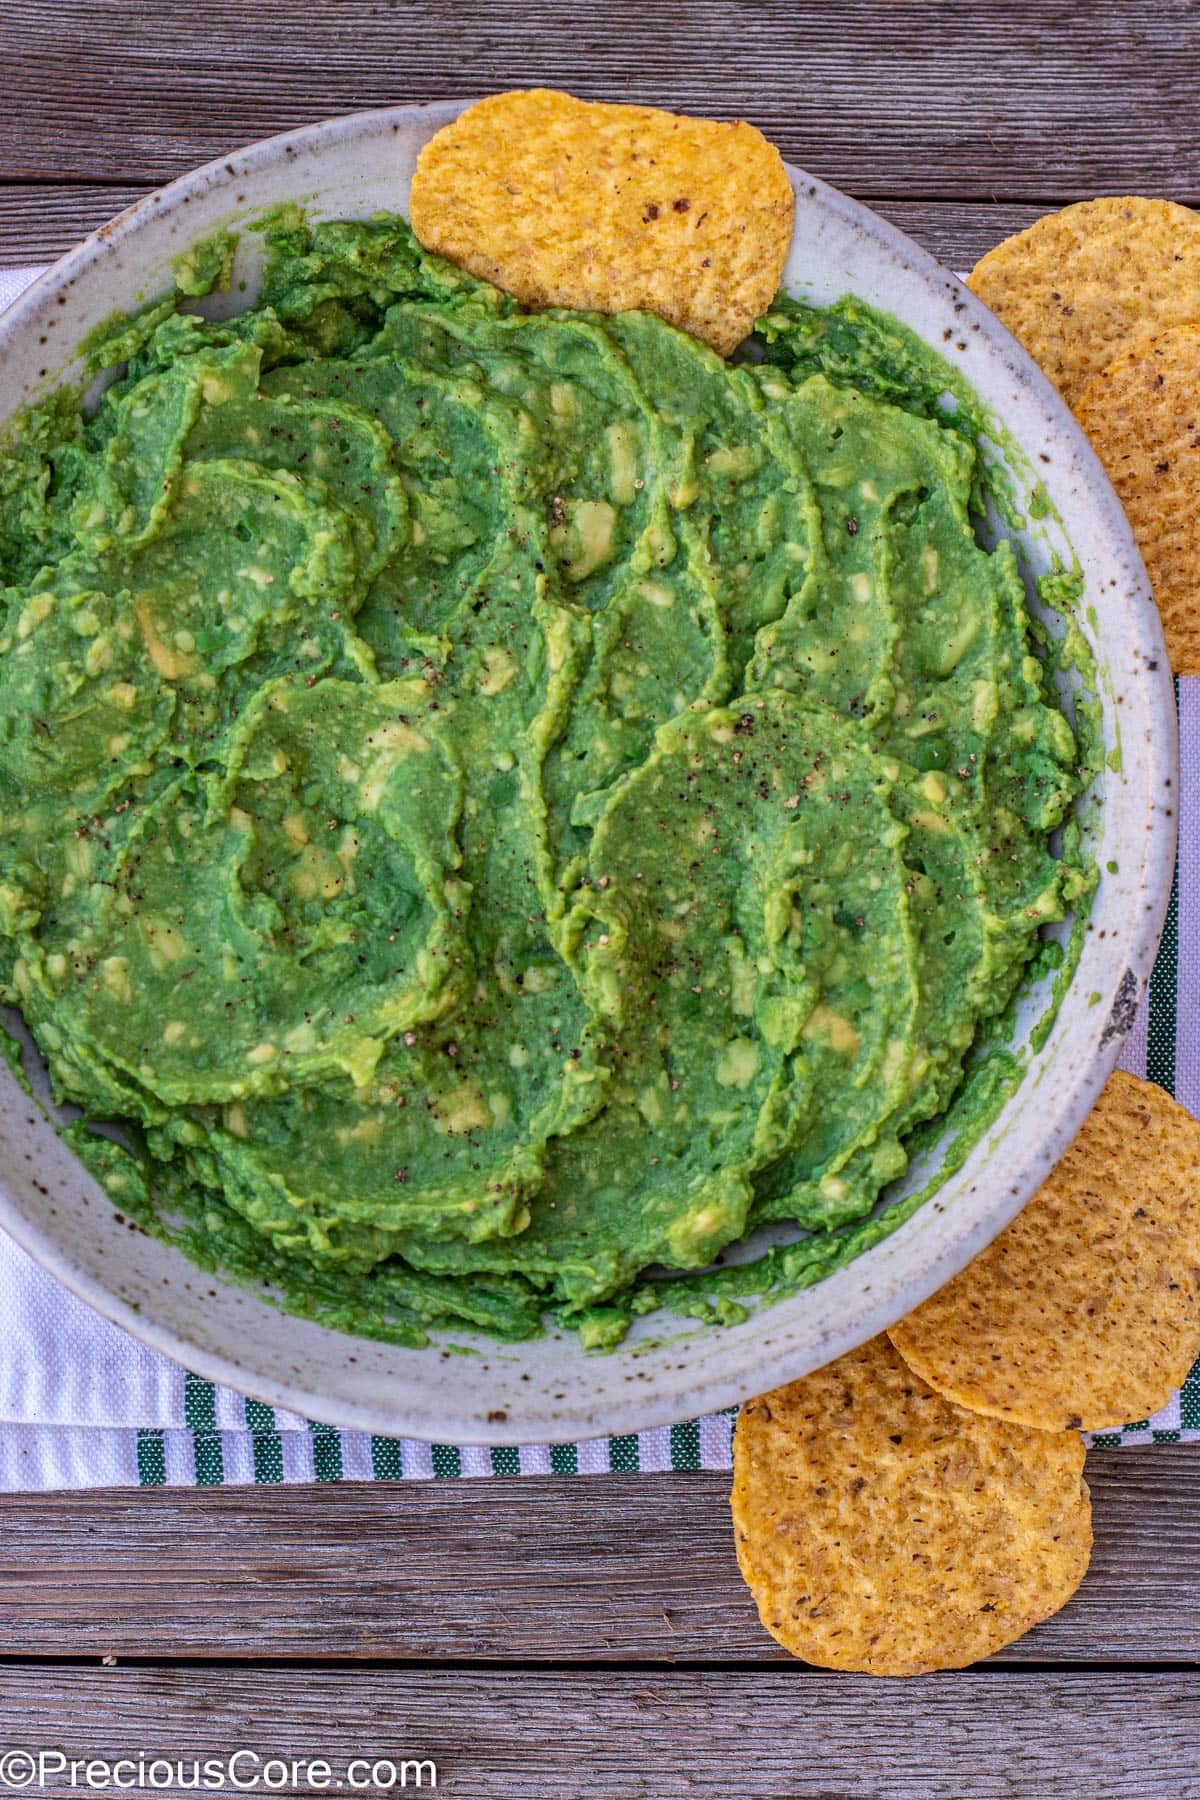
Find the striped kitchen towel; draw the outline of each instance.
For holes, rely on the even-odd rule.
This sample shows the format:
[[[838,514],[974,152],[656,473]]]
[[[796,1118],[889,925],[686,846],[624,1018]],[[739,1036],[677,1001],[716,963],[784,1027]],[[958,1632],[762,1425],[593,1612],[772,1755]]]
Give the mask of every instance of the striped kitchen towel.
[[[0,1492],[111,1486],[259,1484],[713,1469],[730,1468],[732,1412],[630,1435],[564,1445],[490,1449],[381,1438],[316,1424],[200,1379],[130,1338],[61,1287],[0,1232]],[[1181,835],[1178,867],[1166,932],[1145,1003],[1125,1047],[1121,1066],[1160,1083],[1200,1115],[1200,678],[1179,683],[1182,766]],[[1184,1386],[1157,1417],[1093,1437],[1099,1446],[1200,1440],[1200,1362]],[[0,311],[39,272],[0,269]]]

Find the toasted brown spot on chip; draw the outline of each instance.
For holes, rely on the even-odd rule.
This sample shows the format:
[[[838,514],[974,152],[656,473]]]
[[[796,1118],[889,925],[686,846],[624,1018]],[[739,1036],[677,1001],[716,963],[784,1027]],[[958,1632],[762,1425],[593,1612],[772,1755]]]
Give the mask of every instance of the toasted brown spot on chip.
[[[554,306],[606,312],[650,310],[728,355],[775,297],[791,237],[794,199],[779,152],[751,125],[697,119],[643,107],[584,102],[550,89],[500,93],[468,108],[423,147],[412,186],[411,223],[421,243],[536,308]]]
[[[1092,378],[1076,402],[1076,414],[1113,482],[1137,539],[1163,621],[1172,667],[1179,673],[1200,674],[1200,593],[1196,577],[1197,545],[1200,541],[1200,325],[1182,325],[1140,343]]]
[[[822,1667],[887,1675],[907,1675],[967,1666],[1004,1646],[1059,1609],[1077,1588],[1087,1568],[1092,1539],[1080,1437],[1055,1435],[978,1417],[948,1403],[908,1368],[883,1336],[818,1372],[742,1407],[734,1440],[733,1520],[739,1561],[765,1627],[790,1653]]]
[[[1073,204],[1008,239],[982,258],[968,277],[968,285],[1019,339],[1072,406],[1088,380],[1135,340],[1200,317],[1200,214],[1173,202],[1136,197],[1106,197]]]
[[[1200,1124],[1159,1087],[1119,1071],[1111,1076],[1091,1116],[1057,1168],[1012,1224],[954,1280],[890,1331],[891,1340],[910,1367],[950,1400],[995,1418],[1047,1429],[1103,1428],[1145,1418],[1160,1408],[1186,1375],[1200,1347]]]

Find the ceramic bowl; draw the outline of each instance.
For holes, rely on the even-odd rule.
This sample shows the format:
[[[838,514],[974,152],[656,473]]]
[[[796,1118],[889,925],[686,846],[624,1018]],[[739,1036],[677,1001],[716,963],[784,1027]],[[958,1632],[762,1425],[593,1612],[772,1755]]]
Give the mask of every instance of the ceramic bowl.
[[[619,1352],[586,1356],[568,1333],[513,1347],[476,1341],[471,1356],[399,1349],[344,1335],[282,1313],[252,1292],[200,1274],[175,1250],[128,1229],[6,1069],[0,1079],[0,1222],[46,1268],[110,1319],[200,1374],[285,1408],[348,1428],[450,1441],[542,1442],[630,1431],[719,1408],[819,1366],[889,1325],[943,1284],[1005,1225],[1044,1178],[1079,1128],[1114,1062],[1151,967],[1168,898],[1176,837],[1176,714],[1161,628],[1126,520],[1098,463],[1067,409],[1026,354],[953,275],[868,209],[795,169],[796,216],[785,286],[821,303],[851,292],[891,312],[956,365],[1022,450],[1008,458],[1018,492],[1043,482],[1056,514],[1018,534],[1019,553],[1030,577],[1073,548],[1086,580],[1079,621],[1098,662],[1106,747],[1121,750],[1103,777],[1095,851],[1102,874],[1080,961],[1049,1037],[1037,1053],[1027,1043],[1046,996],[1027,995],[1015,1040],[1029,1067],[1016,1093],[961,1167],[910,1220],[844,1270],[732,1327],[675,1328],[660,1316],[642,1321]],[[73,350],[103,317],[170,288],[170,259],[202,234],[298,200],[315,216],[362,216],[379,209],[403,210],[421,144],[460,108],[443,105],[364,112],[274,138],[198,170],[127,210],[55,265],[0,319],[0,418],[74,373]],[[254,237],[243,238],[237,272],[253,282]]]

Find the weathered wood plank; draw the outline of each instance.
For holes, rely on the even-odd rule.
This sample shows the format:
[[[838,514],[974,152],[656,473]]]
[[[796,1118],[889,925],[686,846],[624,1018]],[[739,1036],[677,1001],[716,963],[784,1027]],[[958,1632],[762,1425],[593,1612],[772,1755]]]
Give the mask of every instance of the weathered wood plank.
[[[149,186],[17,183],[0,186],[0,267],[48,261],[61,254],[116,213],[150,191]],[[884,199],[872,202],[876,210],[922,244],[948,266],[964,270],[1004,237],[1023,228],[1049,208],[1030,202],[913,201]]]
[[[1007,0],[935,8],[854,0],[832,7],[815,0],[683,0],[668,8],[636,0],[526,0],[518,7],[481,0],[284,0],[266,7],[241,0],[6,0],[4,12],[4,107],[0,117],[0,178],[156,182],[256,138],[328,115],[400,101],[428,100],[535,83],[755,120],[791,159],[862,195],[1047,201],[1147,187],[1183,199],[1200,196],[1200,143],[1192,104],[1200,69],[1196,16],[1187,0],[1055,0],[1022,17]]]
[[[0,185],[0,268],[50,261],[72,247],[76,242],[151,190],[146,186],[130,184],[22,184]]]
[[[991,1800],[1194,1800],[1200,1793],[1193,1728],[1200,1687],[1198,1674],[977,1672],[905,1683],[791,1670],[707,1673],[376,1671],[370,1676],[315,1670],[96,1670],[11,1666],[0,1671],[0,1712],[9,1749],[53,1746],[67,1758],[226,1758],[235,1750],[302,1763],[324,1758],[336,1780],[358,1759],[435,1763],[437,1792],[482,1800],[723,1800],[733,1793],[750,1800]],[[55,1797],[79,1792],[60,1774],[37,1791]],[[244,1756],[234,1773],[252,1775],[257,1767]],[[417,1769],[409,1769],[405,1791],[417,1788]]]
[[[724,1476],[696,1474],[260,1490],[121,1492],[0,1498],[0,1654],[248,1657],[253,1656],[487,1660],[761,1662],[786,1660],[761,1627],[735,1565]],[[1005,1654],[1022,1662],[1200,1661],[1200,1623],[1195,1573],[1200,1564],[1200,1446],[1098,1453],[1089,1459],[1097,1542],[1091,1573],[1070,1606]]]

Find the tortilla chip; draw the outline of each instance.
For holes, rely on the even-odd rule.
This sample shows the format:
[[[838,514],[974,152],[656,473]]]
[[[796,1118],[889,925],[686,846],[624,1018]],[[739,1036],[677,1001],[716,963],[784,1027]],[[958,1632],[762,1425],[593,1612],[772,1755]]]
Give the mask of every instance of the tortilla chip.
[[[1174,202],[1134,197],[1112,197],[1084,201],[1047,216],[986,254],[969,275],[967,283],[1023,344],[1072,406],[1089,379],[1136,339],[1200,318],[1200,214]]]
[[[895,1676],[963,1667],[991,1654],[1061,1608],[1083,1579],[1092,1542],[1089,1493],[1082,1477],[1084,1453],[1079,1435],[1053,1435],[981,1418],[950,1405],[907,1368],[885,1337],[879,1337],[816,1373],[746,1404],[739,1418],[734,1441],[733,1517],[739,1561],[765,1627],[789,1652],[821,1667]]]
[[[906,1363],[948,1399],[988,1416],[1050,1430],[1109,1427],[1152,1415],[1185,1377],[1200,1347],[1200,1125],[1159,1087],[1119,1071],[1111,1076],[1089,1120],[1052,1175],[1009,1227],[959,1275],[889,1333]]]
[[[422,245],[515,295],[524,305],[613,312],[634,309],[650,310],[728,355],[775,298],[792,233],[794,196],[780,155],[757,130],[744,122],[719,123],[636,106],[588,103],[547,88],[495,95],[470,107],[429,141],[420,154],[411,194],[411,224]]]
[[[1200,674],[1200,591],[1197,584],[1197,546],[1200,542],[1200,325],[1182,325],[1136,346],[1088,382],[1076,404],[1076,414],[1113,482],[1137,539],[1163,621],[1172,668],[1180,674]]]

